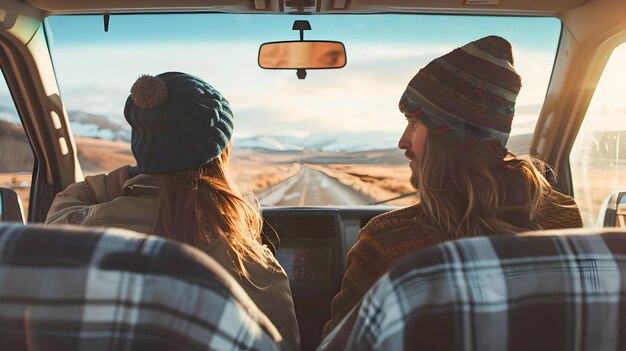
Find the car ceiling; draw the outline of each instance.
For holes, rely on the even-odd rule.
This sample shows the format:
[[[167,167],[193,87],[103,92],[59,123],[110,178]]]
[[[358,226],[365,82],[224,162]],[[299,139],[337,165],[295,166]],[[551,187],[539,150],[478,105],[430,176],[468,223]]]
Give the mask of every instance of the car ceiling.
[[[536,0],[214,0],[210,1],[204,0],[112,0],[108,1],[100,0],[26,0],[29,4],[35,8],[54,14],[117,12],[131,13],[135,12],[207,11],[238,13],[358,13],[405,12],[459,14],[542,15],[556,16],[560,13],[568,11],[584,4],[588,0],[560,0],[556,1]]]

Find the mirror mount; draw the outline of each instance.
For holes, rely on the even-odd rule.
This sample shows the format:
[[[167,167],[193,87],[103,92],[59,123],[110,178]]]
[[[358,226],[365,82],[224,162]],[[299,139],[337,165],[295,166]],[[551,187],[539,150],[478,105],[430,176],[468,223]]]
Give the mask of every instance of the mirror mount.
[[[307,75],[307,73],[305,69],[298,69],[296,73],[299,80],[300,79],[305,79]]]
[[[309,21],[305,20],[295,20],[293,25],[292,30],[297,30],[299,31],[300,41],[304,41],[304,31],[307,30],[311,30],[311,27]],[[298,69],[296,73],[299,80],[303,80],[307,77],[307,73],[305,69]]]
[[[304,41],[304,31],[307,30],[311,30],[311,27],[309,21],[305,20],[295,20],[293,25],[292,30],[298,30],[300,34],[300,41]]]

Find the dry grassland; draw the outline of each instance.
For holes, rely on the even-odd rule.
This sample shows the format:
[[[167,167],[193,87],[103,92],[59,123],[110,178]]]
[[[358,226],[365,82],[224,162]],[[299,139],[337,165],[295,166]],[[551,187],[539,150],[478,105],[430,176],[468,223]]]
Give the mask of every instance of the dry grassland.
[[[100,139],[76,137],[75,139],[77,146],[79,161],[85,175],[108,172],[124,165],[131,165],[135,164],[135,160],[132,154],[129,143],[121,141],[109,141]]]
[[[324,164],[310,166],[379,201],[398,196],[414,190],[409,183],[410,170],[407,164]],[[247,150],[236,150],[231,156],[231,169],[236,182],[243,192],[259,193],[297,174],[301,167],[298,154],[280,153],[266,153]],[[626,190],[626,173],[612,168],[589,170],[582,172],[573,167],[573,175],[576,182],[575,195],[586,225],[591,225],[595,222],[604,199],[609,194],[617,189]],[[110,171],[123,165],[135,163],[128,143],[87,138],[76,138],[80,163],[86,175]],[[28,210],[31,175],[27,173],[0,173],[0,186],[14,188],[22,200],[25,210]],[[394,205],[410,205],[417,201],[416,195],[386,203]]]
[[[320,171],[361,192],[379,201],[385,200],[391,198],[414,191],[414,188],[410,185],[409,180],[411,172],[408,165],[360,164],[331,164],[327,165],[309,166]],[[387,202],[384,204],[404,206],[416,203],[418,200],[417,196],[409,196],[409,197]]]
[[[298,173],[300,169],[300,164],[294,163],[267,165],[251,164],[231,163],[231,168],[234,179],[241,191],[247,193],[251,192],[257,194],[281,182]]]
[[[299,164],[291,162],[287,159],[279,159],[275,157],[270,159],[255,157],[250,153],[242,153],[238,156],[240,152],[232,153],[230,165],[236,183],[240,186],[242,191],[258,193],[296,174],[300,168]],[[76,138],[79,160],[86,175],[97,173],[107,172],[127,164],[136,164],[128,143],[120,141],[110,141],[88,138]]]
[[[406,165],[362,164],[332,164],[323,166],[312,166],[337,179],[341,182],[379,201],[395,197],[413,190],[408,181],[411,172]],[[300,163],[294,162],[297,157],[284,153],[259,153],[247,150],[238,150],[232,154],[230,165],[234,179],[242,192],[257,194],[293,176],[299,172],[301,167]],[[108,172],[121,166],[135,163],[128,143],[117,141],[109,141],[87,138],[76,138],[79,159],[85,175]],[[30,183],[30,174],[21,174],[17,175],[3,175],[0,182],[4,186],[15,187],[21,182]],[[417,198],[413,196],[386,203],[394,205],[408,205],[416,202]],[[28,205],[29,188],[17,188],[18,192],[25,206]]]
[[[414,190],[409,183],[410,170],[407,164],[387,164],[372,163],[368,164],[323,164],[310,166],[379,201],[397,196]],[[299,161],[304,154],[283,152],[282,153],[260,152],[252,150],[237,150],[231,154],[231,168],[233,176],[243,192],[259,193],[277,184],[298,173],[301,167]],[[588,170],[585,174],[572,166],[577,187],[574,191],[586,225],[594,224],[605,197],[616,189],[626,190],[626,173],[611,168]],[[119,141],[110,141],[88,138],[76,138],[80,163],[86,175],[110,171],[123,165],[135,163],[128,143]],[[26,211],[28,207],[31,175],[27,173],[0,174],[0,186],[15,188],[19,195]],[[417,202],[417,197],[412,196],[387,203],[395,205],[409,205]]]

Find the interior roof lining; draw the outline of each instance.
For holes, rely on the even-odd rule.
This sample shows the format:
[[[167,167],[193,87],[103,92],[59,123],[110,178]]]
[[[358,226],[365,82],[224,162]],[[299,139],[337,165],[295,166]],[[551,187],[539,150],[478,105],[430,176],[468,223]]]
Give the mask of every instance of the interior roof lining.
[[[536,16],[557,16],[561,13],[582,5],[589,0],[563,0],[555,2],[542,0],[514,0],[502,1],[499,5],[493,6],[480,5],[476,6],[469,6],[463,5],[461,0],[353,0],[345,2],[345,8],[334,8],[334,0],[317,0],[312,8],[304,8],[304,12],[297,12],[297,9],[288,7],[283,0],[265,0],[265,8],[257,9],[255,4],[259,1],[237,0],[216,0],[212,1],[200,0],[139,0],[130,2],[126,0],[96,1],[72,0],[26,0],[30,5],[52,14],[87,14],[108,12],[113,13],[134,13],[213,12],[255,14],[262,13],[287,14],[356,14],[379,13],[466,14]]]
[[[361,15],[365,16],[372,15],[430,15],[453,16],[495,16],[518,17],[546,17],[559,18],[555,13],[546,13],[494,12],[456,12],[400,11],[361,12],[328,12],[312,14],[308,13],[294,13],[258,12],[234,12],[218,11],[207,9],[196,9],[192,11],[176,9],[153,11],[149,9],[138,11],[121,11],[113,12],[109,10],[84,12],[48,12],[47,16],[78,15],[103,15],[106,11],[111,15],[137,15],[160,14],[243,14],[259,15],[300,16],[318,16],[353,15],[357,16]]]

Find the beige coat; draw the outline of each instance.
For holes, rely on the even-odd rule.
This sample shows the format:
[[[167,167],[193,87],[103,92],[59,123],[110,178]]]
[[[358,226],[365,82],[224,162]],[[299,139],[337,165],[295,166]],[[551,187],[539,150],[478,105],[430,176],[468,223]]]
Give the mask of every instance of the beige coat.
[[[86,226],[100,226],[121,228],[151,234],[155,220],[158,203],[158,189],[163,180],[161,176],[139,175],[125,182],[121,194],[109,201],[106,175],[87,176],[85,181],[73,184],[56,196],[46,219],[46,224],[74,224]],[[223,243],[219,242],[209,246],[200,248],[224,267],[241,285],[258,307],[264,312],[277,328],[290,348],[295,350],[299,349],[299,332],[288,278],[284,270],[268,249],[267,253],[274,265],[269,270],[251,262],[245,262],[245,266],[257,287],[244,278],[240,277]]]

